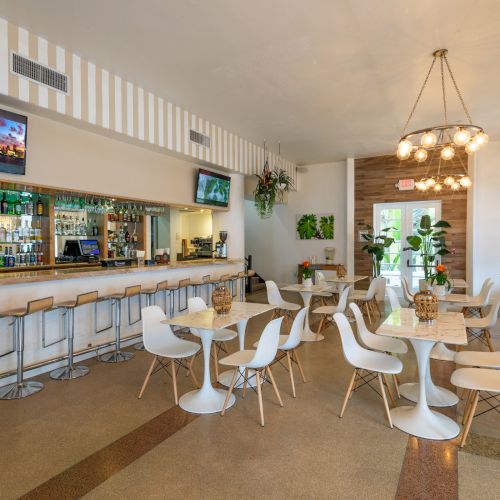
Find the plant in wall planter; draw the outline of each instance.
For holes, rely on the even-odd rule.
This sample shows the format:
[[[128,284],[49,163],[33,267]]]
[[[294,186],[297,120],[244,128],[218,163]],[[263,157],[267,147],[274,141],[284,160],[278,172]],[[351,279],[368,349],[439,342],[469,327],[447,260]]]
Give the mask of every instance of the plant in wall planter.
[[[254,191],[254,202],[258,215],[262,218],[267,218],[272,216],[274,206],[277,200],[283,201],[284,192],[289,192],[294,186],[293,180],[284,169],[276,169],[270,170],[267,159],[261,174],[255,174],[258,180],[257,185]]]
[[[361,250],[368,253],[372,258],[372,274],[374,278],[380,276],[381,268],[381,263],[384,258],[386,248],[389,248],[394,243],[395,239],[387,235],[387,233],[395,228],[390,227],[382,229],[380,234],[376,236],[373,232],[373,227],[367,224],[364,229],[367,231],[362,234],[363,239],[368,243],[363,246]]]
[[[410,250],[415,252],[419,252],[424,270],[424,279],[420,285],[420,289],[424,289],[432,276],[433,268],[436,262],[437,256],[443,256],[450,253],[446,245],[445,236],[447,233],[445,229],[452,227],[447,221],[441,220],[433,224],[429,215],[422,215],[419,226],[417,230],[418,235],[412,235],[407,237],[407,241],[410,246],[403,249],[403,251]]]

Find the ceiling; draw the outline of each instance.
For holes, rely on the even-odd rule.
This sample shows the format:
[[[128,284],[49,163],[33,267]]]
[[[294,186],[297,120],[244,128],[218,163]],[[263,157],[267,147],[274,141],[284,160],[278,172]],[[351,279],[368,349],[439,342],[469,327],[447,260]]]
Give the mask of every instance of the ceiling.
[[[496,0],[453,0],[385,1],[361,0],[126,0],[0,0],[0,15],[140,85],[223,127],[260,144],[266,139],[276,151],[280,140],[282,155],[302,165],[392,152],[431,61],[434,48],[449,48],[449,59],[475,123],[483,126],[493,139],[500,139],[500,26],[500,3]],[[410,127],[417,128],[441,122],[439,77],[437,71]],[[465,120],[450,88],[450,120]]]

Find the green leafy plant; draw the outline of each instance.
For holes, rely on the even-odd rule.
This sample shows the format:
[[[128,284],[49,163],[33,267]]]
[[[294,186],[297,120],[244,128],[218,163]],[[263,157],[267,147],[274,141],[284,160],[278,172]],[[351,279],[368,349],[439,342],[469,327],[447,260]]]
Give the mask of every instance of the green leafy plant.
[[[450,253],[447,247],[445,239],[446,232],[445,228],[450,228],[451,226],[447,221],[441,220],[433,224],[429,215],[422,215],[419,226],[417,230],[418,235],[413,235],[406,237],[407,241],[410,246],[403,249],[404,251],[409,250],[420,253],[424,270],[424,276],[427,281],[431,277],[432,269],[436,261],[437,256],[443,256]]]
[[[302,276],[303,280],[308,279],[312,277],[312,271],[309,266],[311,266],[310,265],[309,261],[304,261],[303,263]]]
[[[333,239],[334,237],[334,219],[333,215],[328,215],[330,216],[321,216],[320,219],[319,223],[321,234],[322,232],[323,239]]]
[[[258,213],[261,218],[267,218],[272,216],[274,206],[277,200],[282,201],[284,193],[290,191],[294,186],[293,178],[283,169],[278,169],[270,170],[267,160],[261,174],[255,174],[258,180],[257,185],[254,191],[254,204]]]
[[[313,214],[305,214],[297,221],[297,230],[300,239],[311,239],[317,234],[318,230],[317,225],[318,221],[317,220],[317,216]]]
[[[452,284],[450,280],[445,266],[443,265],[436,265],[435,269],[435,273],[430,276],[430,280],[431,284],[437,283],[435,284],[442,286],[446,285],[449,291],[450,287],[451,289]]]
[[[365,225],[364,229],[368,232],[362,233],[362,238],[368,243],[363,246],[361,250],[368,253],[372,258],[372,269],[373,277],[377,277],[380,276],[381,268],[381,263],[384,258],[386,248],[389,248],[394,243],[395,239],[387,235],[387,232],[396,228],[390,227],[382,229],[380,234],[376,236],[373,232],[373,227],[370,225]]]

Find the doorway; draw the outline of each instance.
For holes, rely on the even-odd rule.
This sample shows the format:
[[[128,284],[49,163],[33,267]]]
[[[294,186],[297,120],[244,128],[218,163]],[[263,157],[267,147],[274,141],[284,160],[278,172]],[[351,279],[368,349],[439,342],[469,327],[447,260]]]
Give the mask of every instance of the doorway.
[[[441,218],[441,200],[433,201],[402,202],[374,204],[374,230],[376,235],[380,234],[381,230],[385,228],[392,228],[386,233],[396,241],[387,249],[381,265],[381,275],[387,279],[388,286],[400,287],[402,277],[406,277],[411,289],[417,289],[419,280],[425,277],[421,258],[419,254],[410,250],[402,251],[408,245],[406,237],[417,233],[422,215],[430,215],[432,225]]]

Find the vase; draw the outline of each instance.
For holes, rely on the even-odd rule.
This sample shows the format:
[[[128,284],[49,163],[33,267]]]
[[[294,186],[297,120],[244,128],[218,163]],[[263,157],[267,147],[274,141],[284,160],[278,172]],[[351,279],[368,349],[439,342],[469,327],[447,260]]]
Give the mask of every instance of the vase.
[[[429,290],[419,292],[414,295],[415,313],[419,320],[423,322],[431,322],[435,320],[438,316],[438,298]]]
[[[223,285],[218,285],[212,293],[212,303],[213,307],[217,314],[226,314],[231,310],[232,297],[230,292],[227,287]]]
[[[446,286],[444,285],[434,285],[433,288],[433,293],[437,296],[442,296],[446,295]]]
[[[303,280],[303,286],[306,287],[312,287],[313,283],[312,278],[307,278]]]

